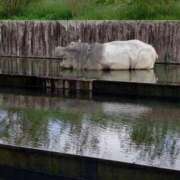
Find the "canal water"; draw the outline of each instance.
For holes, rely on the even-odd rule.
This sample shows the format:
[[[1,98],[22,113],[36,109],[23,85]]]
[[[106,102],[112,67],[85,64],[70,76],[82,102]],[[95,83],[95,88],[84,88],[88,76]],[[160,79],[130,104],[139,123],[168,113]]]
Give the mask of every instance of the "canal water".
[[[153,70],[140,70],[124,71],[126,70],[120,71],[105,71],[107,72],[101,71],[79,71],[63,70],[61,67],[61,61],[57,59],[50,59],[28,58],[20,58],[0,57],[0,74],[27,76],[41,77],[60,78],[74,78],[93,79],[111,81],[137,82],[142,83],[150,83],[157,84],[155,83],[168,84],[180,84],[180,65],[166,64],[157,64]]]
[[[97,98],[91,99],[71,97],[63,97],[49,96],[41,93],[31,94],[32,93],[25,94],[21,92],[17,93],[11,92],[0,92],[0,143],[36,148],[64,153],[93,157],[139,164],[180,170],[180,102],[170,102],[163,100],[159,101],[147,99],[136,99],[122,98],[117,100],[111,99]]]

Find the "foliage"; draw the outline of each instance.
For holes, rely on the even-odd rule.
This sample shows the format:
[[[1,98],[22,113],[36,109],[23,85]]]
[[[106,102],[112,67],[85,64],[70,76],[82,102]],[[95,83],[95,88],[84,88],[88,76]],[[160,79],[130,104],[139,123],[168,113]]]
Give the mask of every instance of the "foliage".
[[[1,8],[2,6],[1,10],[1,14],[4,16],[12,16],[17,14],[30,2],[27,0],[0,0]]]
[[[122,0],[96,0],[95,2],[97,3],[110,4],[122,2]]]
[[[180,19],[180,0],[0,0],[0,18],[3,19],[7,18],[14,19],[48,19],[52,20],[63,19],[160,19],[158,20],[165,19]]]
[[[130,0],[128,4],[129,10],[128,12],[127,10],[127,16],[131,18],[129,19],[158,19],[161,15],[165,16],[169,15],[168,16],[173,14],[173,11],[175,4],[176,1],[174,0],[148,0],[144,1],[140,0]]]
[[[32,2],[22,11],[22,17],[19,18],[26,19],[48,19],[52,20],[63,19],[71,19],[72,17],[72,13],[66,2],[66,0],[40,0]],[[17,18],[16,16],[15,18]]]

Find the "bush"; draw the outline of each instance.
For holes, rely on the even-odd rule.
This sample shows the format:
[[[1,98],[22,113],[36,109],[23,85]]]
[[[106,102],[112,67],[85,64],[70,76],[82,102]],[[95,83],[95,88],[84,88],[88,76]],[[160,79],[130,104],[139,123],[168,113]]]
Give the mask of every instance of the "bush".
[[[147,1],[139,0],[130,0],[128,4],[129,9],[127,12],[127,17],[129,17],[131,19],[156,19],[160,16],[165,16],[172,15],[176,0],[145,0]]]
[[[7,17],[8,17],[19,14],[24,7],[29,3],[29,0],[0,0],[1,8],[1,15]]]
[[[88,7],[86,6],[90,6],[92,1],[93,0],[66,0],[66,3],[69,8],[69,10],[70,10],[73,17],[77,16],[83,11]]]
[[[118,20],[125,19],[150,19],[148,20],[155,19],[180,19],[180,0],[0,0],[0,17],[6,19],[4,18],[19,19],[47,19],[51,20],[64,19],[120,19]]]
[[[40,0],[37,2],[31,2],[22,12],[22,18],[25,19],[48,19],[52,20],[63,19],[70,19],[72,18],[72,14],[70,9],[67,5],[66,0]]]

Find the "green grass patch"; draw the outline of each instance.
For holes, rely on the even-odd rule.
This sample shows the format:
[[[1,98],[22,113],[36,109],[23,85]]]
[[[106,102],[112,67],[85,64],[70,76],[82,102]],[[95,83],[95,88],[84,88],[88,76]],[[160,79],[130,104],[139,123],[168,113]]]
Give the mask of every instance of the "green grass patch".
[[[22,17],[25,19],[47,19],[51,20],[64,19],[71,19],[72,17],[71,11],[67,5],[64,0],[50,0],[40,0],[42,1],[34,2],[30,3],[22,12]]]
[[[180,0],[30,0],[23,4],[22,3],[16,6],[12,6],[7,14],[7,7],[1,2],[6,0],[0,0],[0,19],[29,19],[58,20],[79,19],[92,20],[96,19],[103,20],[105,19],[110,20],[114,19],[121,20],[125,20],[129,19],[136,20],[162,20],[167,19],[167,20],[171,19],[176,20],[180,19]]]

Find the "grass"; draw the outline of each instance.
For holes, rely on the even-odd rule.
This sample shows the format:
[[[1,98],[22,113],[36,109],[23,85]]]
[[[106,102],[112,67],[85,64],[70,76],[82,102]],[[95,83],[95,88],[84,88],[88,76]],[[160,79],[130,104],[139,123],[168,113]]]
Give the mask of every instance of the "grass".
[[[70,19],[72,18],[72,14],[69,8],[65,2],[65,0],[41,0],[39,1],[35,1],[27,5],[27,7],[23,8],[18,16],[14,15],[15,16],[9,18],[16,19],[53,19],[55,20],[60,19]]]
[[[102,19],[107,19],[128,20],[126,19],[139,20],[145,19],[152,20],[165,20],[163,19],[172,20],[170,19],[176,20],[180,19],[180,0],[36,0],[32,0],[28,2],[30,2],[18,9],[18,11],[14,11],[14,14],[9,14],[4,13],[6,8],[0,4],[0,19],[28,19],[32,20],[36,19],[51,20],[57,20],[64,19],[62,20],[73,19]]]

